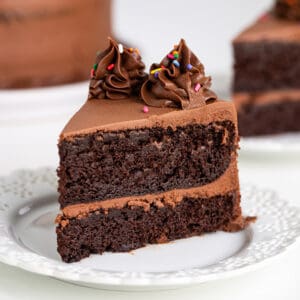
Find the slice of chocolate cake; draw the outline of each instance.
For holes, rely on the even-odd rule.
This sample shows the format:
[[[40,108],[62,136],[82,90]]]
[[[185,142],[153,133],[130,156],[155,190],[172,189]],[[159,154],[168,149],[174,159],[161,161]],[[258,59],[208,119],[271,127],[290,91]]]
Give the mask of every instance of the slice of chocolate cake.
[[[261,18],[253,25],[240,34],[233,42],[235,63],[234,68],[234,100],[238,110],[239,126],[239,131],[242,136],[246,136],[279,133],[300,130],[300,13],[300,0],[278,0],[273,10]]]
[[[159,65],[153,64],[147,82],[140,57],[137,50],[124,48],[111,40],[109,48],[100,54],[92,72],[89,99],[69,122],[61,134],[59,144],[60,165],[58,170],[61,213],[57,218],[57,233],[58,251],[65,262],[75,262],[94,253],[100,254],[106,251],[121,252],[133,250],[148,244],[160,243],[219,230],[235,231],[243,228],[250,219],[243,219],[241,215],[237,160],[238,138],[236,112],[233,103],[218,100],[216,95],[210,90],[210,78],[205,76],[203,66],[182,40],[163,60]],[[142,99],[138,96],[140,89]]]

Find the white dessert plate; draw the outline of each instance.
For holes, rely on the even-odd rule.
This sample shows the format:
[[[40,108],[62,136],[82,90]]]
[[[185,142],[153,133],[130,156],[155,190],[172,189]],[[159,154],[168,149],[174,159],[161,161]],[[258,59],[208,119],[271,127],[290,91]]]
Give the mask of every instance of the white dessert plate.
[[[242,137],[240,143],[241,150],[245,152],[266,153],[276,153],[274,154],[289,153],[300,154],[300,133],[285,133],[283,134],[269,135],[254,137]]]
[[[238,275],[257,268],[282,253],[293,244],[300,235],[300,209],[290,206],[273,192],[261,190],[242,184],[242,206],[246,215],[258,215],[258,221],[245,230],[237,233],[231,233],[219,232],[181,240],[161,245],[153,245],[127,253],[106,253],[102,255],[93,255],[77,263],[67,264],[62,262],[56,251],[56,244],[54,220],[58,211],[56,187],[57,185],[55,171],[49,167],[36,170],[17,171],[8,177],[0,178],[0,261],[32,272],[89,287],[114,290],[145,290],[175,288],[206,282]]]

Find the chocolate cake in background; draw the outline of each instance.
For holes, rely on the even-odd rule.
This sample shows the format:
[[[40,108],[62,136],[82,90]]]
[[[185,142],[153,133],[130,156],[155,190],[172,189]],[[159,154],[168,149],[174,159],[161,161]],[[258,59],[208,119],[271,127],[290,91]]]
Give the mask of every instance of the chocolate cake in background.
[[[60,163],[58,171],[61,213],[57,217],[57,239],[58,251],[65,262],[75,262],[94,253],[100,254],[105,251],[124,252],[139,248],[148,244],[163,243],[173,240],[202,234],[219,230],[234,231],[243,229],[253,218],[242,218],[237,163],[238,136],[236,111],[232,103],[220,100],[210,89],[211,78],[205,75],[203,65],[187,46],[184,40],[174,47],[159,64],[152,64],[149,76],[144,72],[144,65],[137,49],[124,47],[110,39],[108,48],[99,54],[92,69],[89,96],[87,101],[68,123],[60,135],[59,146]]]
[[[300,131],[300,14],[300,0],[277,0],[273,9],[236,37],[233,43],[235,64],[234,67],[233,97],[238,111],[239,127],[239,131],[242,136],[248,136],[281,133],[285,132]]]
[[[295,20],[299,20],[300,22],[300,1],[298,0],[277,0],[275,4],[274,11],[274,13],[276,16],[277,17],[285,19]]]
[[[105,38],[111,33],[110,6],[110,0],[48,0],[44,1],[28,0],[1,0],[0,5],[0,42],[1,46],[0,57],[0,88],[23,88],[61,84],[87,80],[89,72],[88,66],[94,61],[95,54],[98,49],[105,46]]]

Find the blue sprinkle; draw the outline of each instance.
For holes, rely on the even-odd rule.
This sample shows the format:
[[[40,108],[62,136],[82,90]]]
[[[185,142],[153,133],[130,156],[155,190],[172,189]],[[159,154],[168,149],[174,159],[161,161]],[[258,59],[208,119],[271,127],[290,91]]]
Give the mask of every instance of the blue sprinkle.
[[[176,60],[173,60],[172,62],[175,66],[179,68],[180,67],[180,63]]]
[[[159,72],[155,72],[154,75],[155,78],[158,78]]]
[[[186,66],[187,70],[190,70],[194,67],[190,64],[187,64]]]

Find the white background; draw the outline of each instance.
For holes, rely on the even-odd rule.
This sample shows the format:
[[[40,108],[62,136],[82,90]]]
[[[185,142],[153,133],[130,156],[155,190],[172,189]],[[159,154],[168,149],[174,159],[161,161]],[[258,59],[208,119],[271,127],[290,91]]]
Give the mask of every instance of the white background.
[[[227,74],[231,67],[232,62],[230,42],[241,29],[250,24],[260,16],[270,9],[273,0],[156,0],[119,0],[115,2],[115,31],[117,36],[139,48],[148,68],[152,62],[160,62],[167,52],[172,49],[174,44],[178,43],[180,38],[185,38],[191,49],[195,52],[205,65],[208,73],[213,75],[223,73]]]
[[[145,1],[139,0],[118,0],[115,4],[115,31],[119,37],[138,45],[148,66],[153,61],[159,61],[180,37],[185,37],[189,45],[206,66],[207,73],[225,80],[216,80],[217,90],[229,83],[231,62],[230,41],[242,27],[258,17],[271,2],[262,0],[213,0],[209,1],[191,0],[180,1],[160,0]],[[79,287],[33,274],[0,264],[0,300],[13,299],[75,299],[171,299],[273,299],[300,299],[300,247],[299,243],[282,257],[263,269],[239,277],[185,289],[164,292],[126,293],[100,291]],[[37,89],[33,91],[0,92],[0,175],[5,175],[17,168],[34,168],[47,165],[57,166],[57,155],[56,142],[59,133],[66,121],[85,99],[87,90],[86,83],[67,88]],[[300,174],[300,155],[280,155],[250,154],[242,148],[239,165],[241,178],[258,186],[274,189],[293,204],[300,206],[299,186]]]

